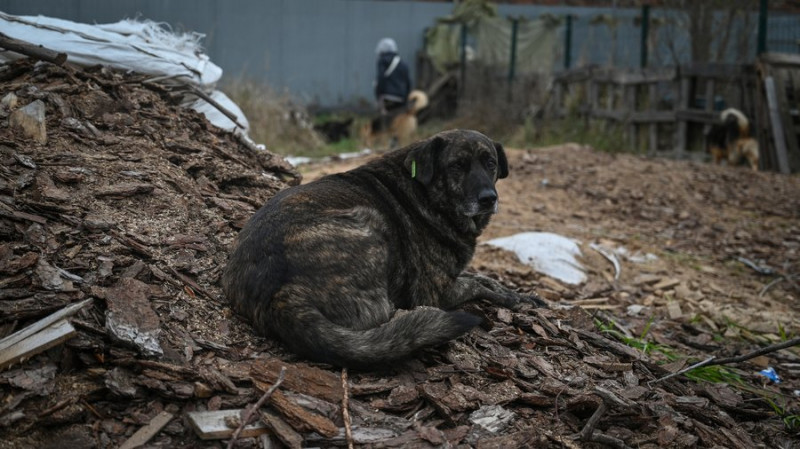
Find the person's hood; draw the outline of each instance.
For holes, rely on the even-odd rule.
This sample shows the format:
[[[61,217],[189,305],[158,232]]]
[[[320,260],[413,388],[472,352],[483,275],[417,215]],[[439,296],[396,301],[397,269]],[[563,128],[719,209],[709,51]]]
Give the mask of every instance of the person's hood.
[[[391,38],[382,38],[378,43],[376,47],[376,54],[389,53],[397,53],[398,51],[397,45],[395,41]]]

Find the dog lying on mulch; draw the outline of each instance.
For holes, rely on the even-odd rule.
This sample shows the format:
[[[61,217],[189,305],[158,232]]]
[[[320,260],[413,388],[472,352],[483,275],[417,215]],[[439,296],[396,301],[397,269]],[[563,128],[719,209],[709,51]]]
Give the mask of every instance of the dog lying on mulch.
[[[485,299],[509,308],[525,301],[541,307],[545,304],[536,296],[523,296],[488,278],[463,272],[472,258],[477,238],[498,208],[498,197],[494,182],[509,175],[507,160],[502,146],[476,131],[455,130],[444,132],[391,153],[348,172],[327,176],[314,182],[284,190],[268,201],[242,229],[223,276],[222,286],[235,311],[250,321],[258,332],[279,339],[287,348],[311,360],[340,366],[379,369],[383,363],[410,356],[420,349],[442,344],[472,329],[481,319],[466,312],[451,310],[470,300]]]

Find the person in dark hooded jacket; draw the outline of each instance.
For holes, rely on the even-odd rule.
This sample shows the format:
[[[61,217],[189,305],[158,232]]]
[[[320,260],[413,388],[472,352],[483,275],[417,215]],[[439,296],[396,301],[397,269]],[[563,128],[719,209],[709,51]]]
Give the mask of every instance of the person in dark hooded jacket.
[[[382,115],[389,114],[406,105],[411,88],[411,81],[407,64],[400,58],[395,40],[389,38],[382,38],[376,47],[377,61],[377,70],[375,86],[375,96]]]

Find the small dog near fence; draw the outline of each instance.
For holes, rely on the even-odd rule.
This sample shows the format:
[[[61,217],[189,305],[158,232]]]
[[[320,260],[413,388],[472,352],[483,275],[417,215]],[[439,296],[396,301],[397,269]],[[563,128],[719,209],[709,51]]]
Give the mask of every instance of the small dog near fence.
[[[361,137],[364,144],[368,147],[378,146],[393,148],[406,145],[411,142],[418,125],[417,113],[428,105],[428,98],[424,91],[418,90],[412,90],[409,95],[406,107],[397,112],[392,112],[385,116],[376,117],[369,122],[364,124],[361,130]]]
[[[758,142],[751,136],[750,123],[746,116],[740,111],[734,108],[729,108],[720,113],[721,124],[713,124],[706,135],[706,149],[712,156],[713,162],[719,164],[725,159],[729,165],[737,165],[744,157],[753,170],[758,170],[759,162],[759,149]]]

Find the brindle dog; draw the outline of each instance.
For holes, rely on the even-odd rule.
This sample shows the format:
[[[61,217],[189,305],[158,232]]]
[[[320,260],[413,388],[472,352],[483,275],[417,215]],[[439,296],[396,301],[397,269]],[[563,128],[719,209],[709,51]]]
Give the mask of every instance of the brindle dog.
[[[280,339],[289,349],[309,359],[336,365],[373,369],[385,362],[409,356],[420,348],[441,344],[462,334],[481,322],[478,316],[451,310],[468,301],[484,298],[510,308],[524,300],[540,307],[545,304],[536,296],[521,296],[489,278],[463,272],[473,255],[477,238],[497,210],[498,198],[494,183],[509,174],[507,160],[502,146],[476,131],[452,130],[402,148],[348,172],[327,176],[314,182],[284,190],[268,201],[250,220],[240,234],[222,279],[224,290],[234,309],[252,322],[258,332]]]

